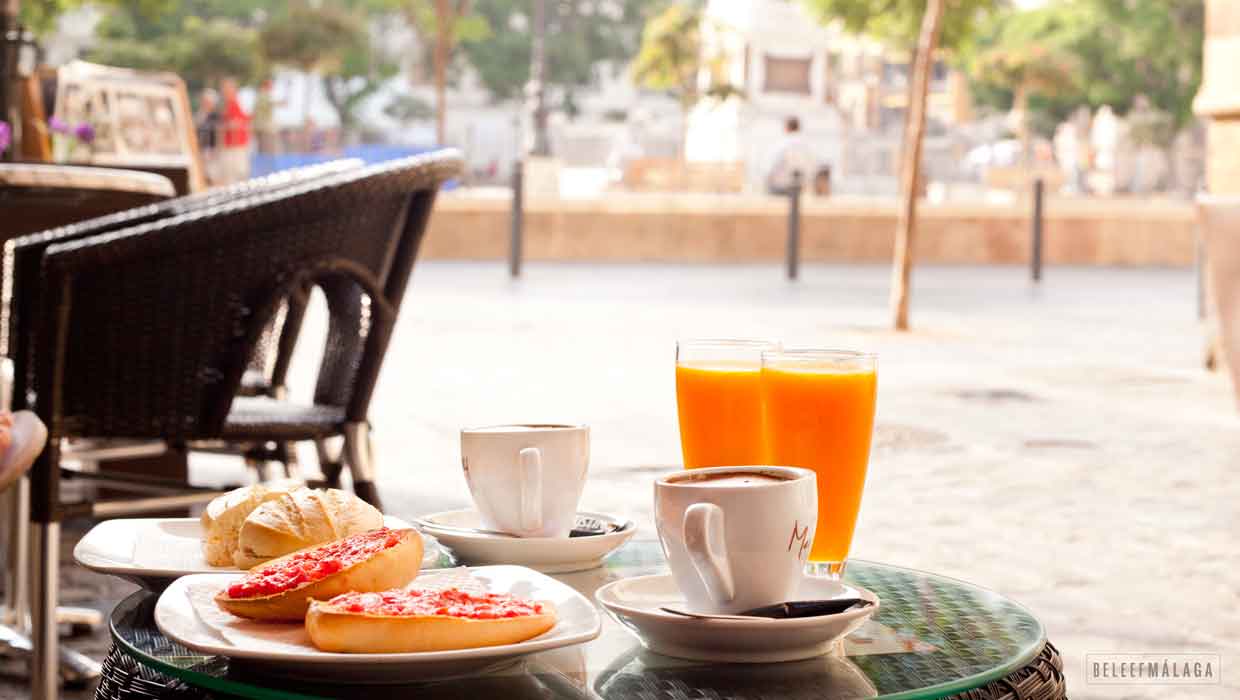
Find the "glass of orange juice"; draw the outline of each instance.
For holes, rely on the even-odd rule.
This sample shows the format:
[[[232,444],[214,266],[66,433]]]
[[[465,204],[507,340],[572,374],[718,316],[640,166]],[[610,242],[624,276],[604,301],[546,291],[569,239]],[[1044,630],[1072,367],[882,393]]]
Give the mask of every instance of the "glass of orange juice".
[[[761,358],[764,351],[779,350],[778,342],[759,340],[695,339],[678,341],[676,348],[676,383],[680,431],[685,468],[717,466],[764,465],[765,450],[760,386]]]
[[[840,578],[848,557],[867,472],[876,405],[877,355],[852,351],[812,349],[789,349],[763,352],[760,383],[766,430],[765,464],[793,466],[811,469],[817,473],[818,518],[807,567],[809,575]]]

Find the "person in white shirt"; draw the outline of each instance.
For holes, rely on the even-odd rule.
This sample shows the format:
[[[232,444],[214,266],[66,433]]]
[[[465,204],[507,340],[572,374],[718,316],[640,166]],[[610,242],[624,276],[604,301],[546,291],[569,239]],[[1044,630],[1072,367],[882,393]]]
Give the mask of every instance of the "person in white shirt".
[[[785,119],[785,135],[773,148],[767,158],[764,179],[768,192],[772,194],[785,195],[790,193],[794,184],[793,173],[799,173],[802,188],[815,177],[817,163],[809,146],[800,133],[800,123],[798,117],[792,116]]]

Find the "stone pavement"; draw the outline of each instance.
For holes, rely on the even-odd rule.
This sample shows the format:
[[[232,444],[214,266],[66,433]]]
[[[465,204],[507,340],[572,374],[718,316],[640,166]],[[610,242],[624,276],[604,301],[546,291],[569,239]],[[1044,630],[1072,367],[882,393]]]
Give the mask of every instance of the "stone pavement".
[[[1221,377],[1201,371],[1202,330],[1196,318],[1194,279],[1190,270],[1048,269],[1040,288],[1032,288],[1023,268],[923,268],[916,270],[911,333],[885,331],[889,270],[884,266],[807,266],[799,283],[787,283],[776,266],[527,265],[522,281],[509,281],[500,263],[430,263],[418,266],[373,406],[377,457],[389,510],[407,516],[469,503],[460,469],[457,430],[463,425],[518,421],[582,421],[592,425],[592,475],[583,506],[633,515],[650,538],[651,478],[679,460],[673,377],[673,343],[680,336],[767,336],[795,344],[872,349],[881,354],[877,438],[853,555],[956,576],[1014,597],[1041,618],[1064,656],[1073,698],[1231,698],[1240,690],[1240,604],[1237,502],[1240,498],[1240,422],[1233,395]],[[1210,652],[1222,654],[1223,685],[1199,688],[1087,685],[1083,673],[1086,652]],[[74,573],[70,585],[103,607],[128,585],[102,586],[92,574]],[[322,324],[311,319],[293,382],[305,387]],[[196,465],[203,479],[238,479],[239,468]],[[22,691],[0,683],[0,699]]]

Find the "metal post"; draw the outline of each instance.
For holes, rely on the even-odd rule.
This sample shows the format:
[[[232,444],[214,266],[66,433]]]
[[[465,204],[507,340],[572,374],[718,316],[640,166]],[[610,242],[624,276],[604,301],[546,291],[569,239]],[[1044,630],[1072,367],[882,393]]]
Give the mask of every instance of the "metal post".
[[[1040,178],[1036,178],[1033,183],[1033,205],[1031,239],[1031,280],[1038,283],[1042,276],[1043,247],[1043,217],[1044,181]]]
[[[800,209],[800,200],[802,185],[802,176],[800,172],[793,172],[792,177],[792,184],[788,192],[789,199],[786,260],[787,276],[789,280],[797,280],[799,271],[799,247],[801,222]]]
[[[518,159],[514,164],[512,179],[512,195],[510,245],[509,256],[509,270],[511,278],[518,278],[521,273],[524,219],[524,206],[523,161]]]

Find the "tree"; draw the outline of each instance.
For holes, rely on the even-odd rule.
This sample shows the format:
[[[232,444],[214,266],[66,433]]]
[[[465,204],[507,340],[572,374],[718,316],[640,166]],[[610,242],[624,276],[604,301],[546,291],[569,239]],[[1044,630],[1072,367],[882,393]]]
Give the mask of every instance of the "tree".
[[[446,87],[448,80],[448,68],[455,50],[461,43],[474,42],[488,38],[491,33],[490,27],[482,16],[472,12],[470,0],[434,0],[433,5],[425,0],[412,0],[404,6],[404,13],[409,23],[427,45],[432,46],[432,57],[433,81],[436,99],[436,138],[439,145],[446,142]]]
[[[648,89],[668,92],[679,101],[682,112],[682,135],[680,148],[683,159],[689,111],[704,96],[723,98],[739,94],[734,86],[721,82],[712,82],[703,90],[699,84],[699,75],[704,68],[714,74],[720,72],[712,70],[720,59],[716,57],[705,56],[702,43],[702,11],[700,6],[678,1],[648,20],[642,33],[641,44],[637,54],[630,66],[630,74],[637,84]]]
[[[1081,69],[1075,56],[1058,38],[1059,28],[1053,17],[1049,17],[1045,8],[1006,15],[993,35],[993,44],[975,53],[968,61],[970,75],[979,83],[998,87],[1012,94],[1011,110],[1022,142],[1025,160],[1030,157],[1030,99],[1036,95],[1050,99],[1056,99],[1077,91],[1077,77]]]
[[[1076,80],[1056,86],[1054,91],[1035,90],[1028,96],[1031,111],[1046,114],[1046,123],[1059,123],[1082,104],[1094,109],[1108,104],[1121,114],[1126,114],[1140,95],[1146,95],[1156,110],[1172,115],[1176,132],[1192,118],[1192,101],[1200,85],[1202,58],[1204,9],[1202,0],[1055,0],[1044,7],[1032,10],[1006,12],[998,15],[989,37],[979,40],[967,62],[973,62],[991,48],[1018,43],[1023,36],[1069,59],[1073,65]],[[1013,88],[987,80],[972,70],[973,94],[976,101],[1006,110],[1015,99]]]
[[[949,0],[926,0],[803,0],[824,21],[841,21],[845,29],[854,33],[870,35],[895,47],[906,47],[913,51],[912,72],[900,165],[901,201],[893,255],[893,281],[891,299],[892,325],[897,330],[908,330],[908,310],[921,156],[926,117],[926,97],[937,47],[956,48],[971,40],[978,21],[996,5],[996,0]]]
[[[280,0],[189,0],[161,5],[164,0],[117,1],[106,10],[95,30],[96,42],[83,56],[88,60],[109,65],[146,70],[168,70],[181,74],[192,94],[219,77],[228,76],[246,82],[257,78],[263,70],[257,46],[256,16],[266,12],[266,7]]]
[[[288,12],[268,22],[261,31],[261,44],[265,57],[273,64],[291,66],[309,75],[317,73],[336,74],[340,72],[347,57],[355,52],[364,51],[367,40],[364,26],[354,14],[337,6],[329,5],[314,7],[298,3],[290,7]],[[303,122],[309,124],[309,108],[312,83],[307,78],[305,91]],[[337,95],[343,105],[346,95],[342,93]]]
[[[135,27],[121,20],[108,21],[100,28],[100,41],[85,55],[89,60],[108,65],[145,70],[175,72],[185,80],[189,91],[194,92],[224,77],[233,77],[244,83],[255,79],[260,71],[255,31],[229,19],[219,18],[204,20],[194,16],[181,18],[179,31],[162,33],[153,39],[140,38]]]
[[[661,4],[664,0],[615,0],[606,5],[590,0],[563,0],[547,4],[545,46],[547,70],[546,83],[565,88],[565,100],[575,87],[594,83],[598,66],[610,62],[626,66],[637,51],[643,26],[651,8]],[[462,43],[462,51],[494,100],[518,98],[529,80],[533,24],[529,0],[474,0],[473,9],[491,27],[504,27],[484,42]]]
[[[22,0],[19,5],[19,18],[23,25],[31,29],[38,36],[42,36],[53,29],[58,18],[64,12],[87,4],[86,0]],[[121,8],[149,18],[155,18],[168,13],[177,5],[171,0],[104,0],[95,4],[103,5],[108,9]]]
[[[349,131],[357,126],[356,108],[365,100],[379,90],[383,82],[398,73],[398,66],[377,53],[369,38],[369,34],[362,29],[355,38],[356,42],[344,52],[337,70],[322,74],[326,98],[336,112],[342,129]]]

